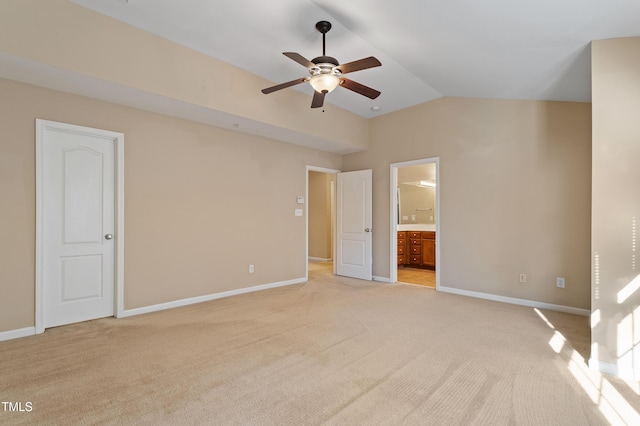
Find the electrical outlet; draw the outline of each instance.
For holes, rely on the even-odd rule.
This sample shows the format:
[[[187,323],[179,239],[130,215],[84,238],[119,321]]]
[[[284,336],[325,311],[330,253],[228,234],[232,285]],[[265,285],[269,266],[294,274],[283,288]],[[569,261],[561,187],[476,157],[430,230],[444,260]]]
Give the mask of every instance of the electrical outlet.
[[[252,264],[250,264],[248,269],[249,271],[249,273],[254,273],[254,265]]]
[[[565,278],[561,277],[557,277],[556,280],[556,286],[559,288],[565,288]]]
[[[526,283],[527,278],[526,275],[527,274],[521,273],[519,277],[520,284],[521,283]]]

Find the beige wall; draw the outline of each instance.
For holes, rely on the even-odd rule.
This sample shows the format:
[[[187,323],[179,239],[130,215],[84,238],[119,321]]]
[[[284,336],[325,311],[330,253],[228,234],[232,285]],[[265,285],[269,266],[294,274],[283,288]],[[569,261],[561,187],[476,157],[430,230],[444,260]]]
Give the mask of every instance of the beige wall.
[[[342,159],[337,155],[76,96],[0,79],[0,127],[4,131],[0,148],[0,193],[3,197],[0,218],[0,332],[34,326],[35,198],[35,119],[39,118],[122,132],[125,138],[125,307],[129,309],[251,286],[305,277],[305,226],[303,217],[295,217],[296,196],[304,194],[307,164],[340,170]],[[247,273],[249,263],[255,264],[255,274]]]
[[[434,182],[436,181],[436,167],[435,163],[429,163],[425,164],[421,164],[408,166],[399,167],[397,170],[397,183],[410,182],[414,182],[418,181],[423,180]]]
[[[592,360],[606,364],[624,375],[640,378],[640,264],[638,233],[640,228],[640,38],[626,38],[596,41],[592,42],[593,144],[593,188],[592,221],[593,290],[592,295]]]
[[[49,71],[64,80],[66,71],[77,78],[92,79],[97,84],[102,81],[116,84],[123,91],[129,88],[148,94],[249,119],[259,123],[334,142],[342,146],[345,152],[366,149],[368,140],[368,124],[366,119],[336,107],[327,106],[324,113],[310,108],[311,97],[294,90],[284,90],[267,96],[261,93],[261,89],[275,84],[239,68],[97,13],[66,0],[2,0],[0,4],[0,57],[6,55],[18,60],[50,67]],[[273,59],[284,63],[287,59],[282,56]]]
[[[442,98],[437,100],[374,119],[371,123],[371,138],[368,151],[344,156],[344,171],[373,168],[374,235],[373,248],[374,275],[389,277],[390,225],[389,210],[390,163],[435,157],[440,157],[440,232],[441,258],[440,271],[441,286],[587,309],[590,309],[590,290],[591,114],[591,104],[582,103]],[[556,289],[555,280],[558,276],[566,278],[566,289]],[[528,283],[518,283],[519,273],[527,273]]]
[[[332,259],[331,208],[331,183],[334,179],[336,175],[313,171],[309,171],[309,198],[308,202],[309,240],[309,257],[324,259]]]

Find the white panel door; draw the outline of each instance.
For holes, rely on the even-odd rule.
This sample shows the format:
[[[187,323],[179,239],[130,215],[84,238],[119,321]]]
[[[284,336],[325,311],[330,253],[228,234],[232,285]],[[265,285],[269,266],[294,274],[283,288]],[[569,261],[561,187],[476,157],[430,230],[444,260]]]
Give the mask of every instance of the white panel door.
[[[336,273],[339,275],[368,280],[372,280],[372,170],[362,170],[361,171],[347,172],[337,174],[337,240]]]
[[[98,130],[62,124],[42,125],[40,129],[41,171],[41,226],[42,250],[41,267],[43,323],[45,328],[114,315],[115,271],[115,191],[115,140]]]

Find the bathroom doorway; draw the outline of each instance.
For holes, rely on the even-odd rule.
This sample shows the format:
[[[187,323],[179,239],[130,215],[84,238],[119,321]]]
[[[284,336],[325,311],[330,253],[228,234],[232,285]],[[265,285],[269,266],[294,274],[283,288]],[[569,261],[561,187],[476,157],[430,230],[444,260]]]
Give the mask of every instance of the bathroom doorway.
[[[439,265],[440,261],[439,250],[439,179],[438,158],[431,158],[391,164],[391,219],[390,276],[391,282],[399,282],[420,285],[437,289],[439,285]]]

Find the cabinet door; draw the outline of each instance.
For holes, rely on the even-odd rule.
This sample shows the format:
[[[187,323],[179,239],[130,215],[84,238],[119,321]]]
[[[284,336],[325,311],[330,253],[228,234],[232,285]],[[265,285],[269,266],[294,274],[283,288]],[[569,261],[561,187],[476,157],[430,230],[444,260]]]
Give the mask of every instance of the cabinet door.
[[[422,264],[426,266],[435,267],[436,261],[435,239],[422,239]]]

